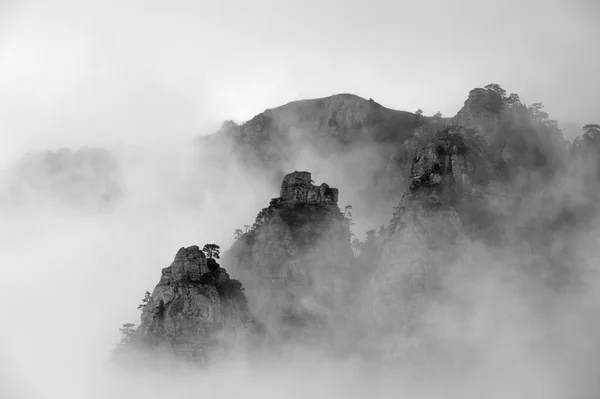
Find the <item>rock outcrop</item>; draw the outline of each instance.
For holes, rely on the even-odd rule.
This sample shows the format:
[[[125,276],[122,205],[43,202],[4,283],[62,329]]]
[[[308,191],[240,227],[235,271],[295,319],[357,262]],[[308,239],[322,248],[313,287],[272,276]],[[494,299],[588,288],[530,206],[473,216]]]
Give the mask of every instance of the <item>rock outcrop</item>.
[[[482,88],[477,88],[470,91],[467,99],[462,107],[451,121],[452,125],[475,129],[480,134],[489,142],[491,142],[500,129],[500,116],[504,109],[503,98],[495,91]]]
[[[371,335],[367,345],[387,345],[393,343],[394,347],[379,347],[375,349],[389,355],[397,355],[398,345],[420,328],[425,307],[441,290],[442,277],[457,255],[470,241],[467,236],[460,217],[455,208],[463,191],[470,188],[468,153],[472,151],[466,143],[461,129],[449,129],[439,134],[417,154],[414,160],[404,194],[390,224],[389,237],[383,247],[380,264],[374,274],[366,293],[368,305],[366,323],[379,334],[389,334],[378,339]]]
[[[348,286],[355,261],[350,246],[349,222],[337,207],[337,190],[325,184],[315,186],[311,184],[311,174],[307,172],[294,172],[284,177],[281,188],[281,196],[272,200],[270,206],[259,213],[253,229],[238,240],[223,257],[229,268],[234,271],[244,283],[252,311],[262,321],[266,323],[272,337],[280,343],[318,341],[331,332],[330,328],[335,322],[339,309],[347,303]]]
[[[292,205],[299,204],[318,204],[325,205],[329,204],[337,206],[338,198],[338,189],[329,187],[326,183],[322,183],[319,187],[312,185],[311,173],[307,172],[295,172],[285,176],[281,185],[280,197],[284,202]]]
[[[248,343],[255,327],[255,322],[248,308],[242,285],[239,281],[230,278],[227,272],[212,258],[207,259],[197,245],[179,250],[170,266],[163,269],[160,281],[153,291],[150,299],[143,308],[140,327],[135,331],[139,342],[149,349],[159,349],[194,362],[207,362],[233,348],[238,350],[245,347]]]

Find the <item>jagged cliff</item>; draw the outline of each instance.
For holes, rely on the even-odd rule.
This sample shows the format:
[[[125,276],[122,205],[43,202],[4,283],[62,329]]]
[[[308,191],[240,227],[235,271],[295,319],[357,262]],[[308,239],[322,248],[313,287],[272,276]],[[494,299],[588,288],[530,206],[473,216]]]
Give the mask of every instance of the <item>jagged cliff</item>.
[[[320,340],[323,334],[330,334],[339,314],[335,312],[347,304],[348,288],[354,268],[354,260],[350,246],[350,236],[349,223],[337,206],[338,191],[324,183],[319,186],[314,186],[309,172],[295,172],[285,176],[281,185],[280,197],[273,199],[270,205],[259,213],[253,229],[240,238],[223,257],[228,266],[244,282],[251,308],[268,327],[273,338],[282,343],[293,341]]]
[[[418,328],[425,304],[441,292],[442,275],[456,257],[470,242],[458,213],[455,208],[463,191],[470,188],[468,160],[475,148],[469,145],[461,129],[450,129],[439,135],[417,154],[412,165],[405,192],[390,223],[389,236],[383,246],[380,263],[371,280],[366,292],[367,314],[367,324],[373,333],[369,341],[386,345],[391,344],[395,347]],[[389,348],[376,348],[389,355],[397,354]],[[379,334],[388,334],[380,339],[371,340]]]
[[[154,289],[150,298],[143,308],[140,327],[136,330],[136,344],[151,350],[159,349],[194,362],[206,362],[230,349],[243,350],[255,332],[256,324],[249,310],[241,282],[230,278],[228,273],[212,258],[207,259],[197,245],[179,249],[170,266],[163,269],[160,281]]]

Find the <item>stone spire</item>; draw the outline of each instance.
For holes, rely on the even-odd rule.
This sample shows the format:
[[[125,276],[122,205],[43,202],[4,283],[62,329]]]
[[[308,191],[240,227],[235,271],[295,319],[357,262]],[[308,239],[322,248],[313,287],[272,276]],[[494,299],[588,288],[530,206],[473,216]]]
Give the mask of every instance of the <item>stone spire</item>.
[[[285,203],[327,204],[337,205],[338,197],[338,189],[329,187],[326,183],[322,183],[319,187],[312,184],[311,173],[304,171],[296,171],[285,176],[281,186],[280,196]]]

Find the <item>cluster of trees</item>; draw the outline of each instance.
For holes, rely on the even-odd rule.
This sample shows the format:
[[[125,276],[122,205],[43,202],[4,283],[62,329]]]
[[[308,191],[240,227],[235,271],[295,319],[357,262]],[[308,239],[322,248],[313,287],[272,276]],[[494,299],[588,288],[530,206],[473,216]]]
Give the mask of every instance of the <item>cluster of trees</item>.
[[[236,240],[241,238],[244,234],[249,232],[251,228],[251,226],[249,225],[244,225],[244,230],[240,229],[236,229],[234,232],[234,237]]]
[[[590,139],[595,140],[598,135],[600,135],[600,125],[598,124],[585,124],[582,129],[584,130],[585,134],[589,136]]]
[[[534,103],[528,106],[522,103],[517,93],[508,94],[501,86],[495,83],[491,83],[483,87],[494,95],[488,97],[485,106],[497,116],[500,128],[500,134],[496,135],[489,147],[486,154],[496,172],[505,178],[511,179],[514,173],[518,173],[518,166],[536,170],[549,177],[564,167],[567,157],[569,146],[565,140],[556,120],[551,119],[541,103]],[[508,163],[504,154],[510,154]]]
[[[419,119],[423,117],[423,113],[422,109],[417,109],[415,112],[416,117],[417,115],[417,119]],[[433,115],[433,117],[437,120],[441,120],[442,116],[442,113],[438,110],[436,114]]]

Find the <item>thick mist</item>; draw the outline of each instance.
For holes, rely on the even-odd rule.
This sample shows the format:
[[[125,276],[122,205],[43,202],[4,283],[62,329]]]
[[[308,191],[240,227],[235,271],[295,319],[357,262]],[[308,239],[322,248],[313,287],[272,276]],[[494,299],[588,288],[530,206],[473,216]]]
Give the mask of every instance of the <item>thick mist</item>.
[[[0,302],[4,304],[0,332],[0,398],[157,398],[185,396],[288,398],[529,398],[594,398],[599,396],[600,222],[590,213],[585,227],[558,231],[547,240],[547,253],[567,261],[564,283],[558,289],[522,265],[532,265],[539,255],[520,242],[493,249],[477,241],[456,259],[440,279],[444,294],[424,304],[422,318],[427,327],[407,341],[392,332],[370,331],[351,353],[334,358],[315,350],[306,354],[291,350],[278,358],[253,364],[240,357],[205,371],[178,364],[170,370],[133,373],[113,368],[109,360],[124,322],[140,323],[137,307],[146,291],[152,290],[180,247],[218,243],[224,252],[234,242],[234,230],[252,224],[258,211],[280,194],[278,185],[239,162],[231,148],[193,141],[195,137],[214,132],[223,118],[243,119],[300,96],[312,97],[347,91],[362,92],[368,99],[371,82],[377,82],[375,93],[402,108],[455,113],[469,89],[488,82],[490,74],[525,90],[580,124],[595,113],[589,89],[598,78],[593,69],[594,46],[579,39],[597,33],[586,15],[582,28],[559,42],[578,41],[577,49],[562,66],[538,74],[536,66],[547,62],[549,43],[535,48],[544,55],[519,63],[531,50],[527,41],[500,41],[503,58],[473,38],[479,35],[465,30],[470,46],[456,46],[447,33],[459,26],[447,17],[437,35],[412,40],[422,26],[388,19],[387,26],[401,25],[405,31],[390,35],[385,47],[374,33],[384,24],[358,29],[364,10],[353,8],[353,17],[330,42],[330,23],[340,20],[339,5],[328,5],[326,14],[318,14],[319,29],[309,34],[283,11],[271,12],[271,3],[256,9],[239,3],[240,10],[221,10],[204,2],[188,14],[182,1],[176,11],[155,2],[144,13],[140,2],[90,6],[64,0],[58,4],[4,2],[0,7],[0,220]],[[118,169],[105,177],[119,185],[120,193],[108,207],[98,207],[89,186],[61,181],[69,189],[65,198],[41,183],[28,188],[25,202],[10,196],[13,181],[26,178],[13,169],[28,153],[34,158],[63,147],[75,150],[85,146],[110,150]],[[399,199],[380,199],[378,209],[368,209],[364,195],[348,179],[370,179],[383,165],[356,166],[354,160],[372,158],[378,149],[366,145],[347,154],[325,156],[307,146],[299,146],[296,156],[285,163],[287,170],[308,170],[317,184],[323,182],[340,189],[340,207],[351,203],[355,210],[353,233],[362,239],[366,231],[387,224]],[[554,201],[543,208],[540,197],[524,198],[521,218],[554,220],[562,209],[588,204],[600,191],[589,183],[589,166],[576,164],[552,183]],[[466,60],[472,47],[485,54],[470,65],[457,61],[457,69],[440,74],[440,56]],[[372,348],[395,346],[402,349],[403,357],[378,359],[360,355]],[[371,62],[369,58],[400,46],[397,37],[410,37],[409,51],[400,53],[401,63],[390,55]],[[476,26],[487,32],[488,13],[467,2]],[[552,7],[541,14],[535,9],[529,11],[543,27],[565,7]],[[565,93],[575,86],[585,105],[573,110]],[[579,25],[577,17],[596,6],[580,3],[569,19],[570,28]],[[358,299],[352,303],[358,320],[369,320],[369,308]],[[398,15],[382,5],[370,14],[373,21]],[[350,33],[352,53],[341,53],[337,40]],[[416,21],[433,12],[420,6],[407,13]],[[439,49],[407,57],[426,43]],[[33,168],[39,182],[45,182],[52,174]],[[515,11],[504,5],[502,15],[511,16]],[[265,43],[265,38],[275,35],[283,40]],[[290,39],[283,38],[286,29],[295,29]],[[302,10],[305,22],[316,16]],[[306,33],[312,39],[295,46]],[[584,65],[579,73],[572,72],[577,63]],[[498,21],[493,28],[506,33]],[[522,37],[519,28],[509,36]],[[391,82],[391,75],[407,75]],[[469,76],[473,64],[478,72]]]
[[[197,393],[234,397],[240,395],[271,397],[340,397],[357,398],[365,396],[425,398],[448,397],[593,397],[597,393],[598,323],[596,319],[599,292],[597,239],[600,228],[596,220],[573,236],[554,236],[551,244],[568,246],[579,255],[573,259],[571,282],[557,292],[521,268],[533,255],[510,246],[492,249],[476,243],[453,264],[443,279],[447,297],[428,303],[422,318],[432,327],[406,342],[396,336],[374,334],[368,345],[394,342],[406,352],[398,359],[330,358],[319,353],[286,352],[283,358],[253,365],[242,358],[206,371],[178,367],[171,371],[131,373],[111,368],[108,358],[118,339],[117,327],[126,322],[139,323],[138,305],[145,290],[152,290],[160,276],[160,269],[168,265],[179,247],[216,241],[226,250],[233,241],[233,230],[252,222],[257,211],[279,194],[277,186],[249,172],[225,152],[226,167],[214,162],[213,147],[176,146],[166,141],[160,146],[123,147],[112,149],[120,169],[116,177],[124,193],[110,209],[75,207],[55,202],[48,192],[38,192],[42,201],[3,208],[1,264],[5,265],[1,289],[7,326],[0,333],[2,345],[2,379],[6,397],[48,398],[61,397],[162,397],[167,394],[191,395]],[[583,181],[577,169],[556,181],[557,207],[545,211],[550,219],[562,206],[574,206],[583,200]],[[344,189],[343,170],[305,149],[294,163],[313,167],[313,178]],[[528,207],[531,219],[539,206]]]

